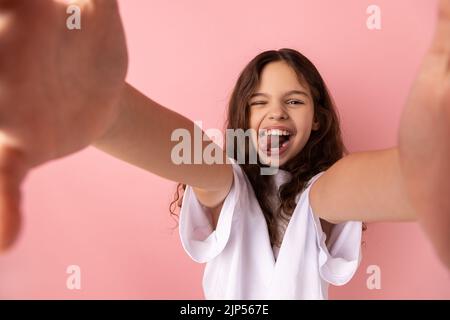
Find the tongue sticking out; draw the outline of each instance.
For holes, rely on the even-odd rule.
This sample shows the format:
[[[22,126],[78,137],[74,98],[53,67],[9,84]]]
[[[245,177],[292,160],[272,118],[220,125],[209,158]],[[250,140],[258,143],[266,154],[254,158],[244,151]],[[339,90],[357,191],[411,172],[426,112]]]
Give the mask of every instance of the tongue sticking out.
[[[289,136],[265,136],[260,139],[260,145],[262,150],[264,150],[268,151],[273,148],[279,148],[279,146],[282,146],[285,142],[289,140]]]

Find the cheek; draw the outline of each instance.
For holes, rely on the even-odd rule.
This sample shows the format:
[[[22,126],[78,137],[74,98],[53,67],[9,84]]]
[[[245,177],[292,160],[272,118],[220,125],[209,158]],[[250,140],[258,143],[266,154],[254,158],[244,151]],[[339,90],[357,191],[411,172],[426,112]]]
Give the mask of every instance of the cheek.
[[[251,141],[254,147],[257,149],[258,141],[257,136],[258,130],[260,123],[260,119],[258,119],[258,117],[254,112],[250,112],[249,117],[248,128],[250,129],[251,137]]]
[[[293,143],[293,146],[296,152],[302,150],[307,143],[310,137],[311,131],[304,127],[301,132],[300,132],[297,134]]]
[[[259,128],[261,123],[261,119],[259,118],[255,115],[250,115],[249,121],[248,123],[249,127],[247,128],[251,129],[252,133],[255,132],[256,134]]]
[[[294,139],[294,147],[297,149],[303,148],[303,147],[308,141],[311,134],[312,126],[312,120],[308,120],[304,119],[306,120],[296,123],[297,133],[297,134]]]
[[[258,115],[254,112],[250,112],[249,117],[249,128],[251,128],[257,130],[260,120],[258,119]]]
[[[307,134],[311,131],[313,123],[313,118],[314,116],[312,110],[302,110],[295,114],[292,114],[292,119],[294,119],[294,122],[297,129],[303,136]]]

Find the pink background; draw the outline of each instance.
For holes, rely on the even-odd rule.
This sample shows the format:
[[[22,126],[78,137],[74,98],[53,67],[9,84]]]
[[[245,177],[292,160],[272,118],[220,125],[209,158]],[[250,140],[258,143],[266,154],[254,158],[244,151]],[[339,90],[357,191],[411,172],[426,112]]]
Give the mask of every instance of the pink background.
[[[301,51],[315,63],[328,85],[340,111],[346,145],[351,152],[395,146],[400,114],[411,83],[431,38],[435,20],[436,1],[422,0],[333,1],[329,0],[229,1],[167,1],[121,0],[121,7],[129,45],[130,57],[129,82],[157,101],[195,120],[203,120],[205,128],[213,127],[222,128],[228,98],[239,73],[247,62],[263,50],[291,47]],[[23,189],[25,193],[24,209],[25,221],[23,233],[14,250],[0,258],[0,298],[104,298],[203,299],[201,281],[203,266],[192,262],[182,249],[173,220],[169,217],[168,206],[175,188],[174,183],[138,169],[90,148],[73,156],[44,166],[30,175]],[[363,260],[358,273],[348,285],[331,289],[330,298],[379,299],[450,298],[450,275],[439,263],[418,226],[413,223],[370,224],[364,237]],[[369,31],[366,26],[366,8],[371,4],[380,5],[382,14],[382,31]],[[67,290],[66,285],[66,267],[78,264],[81,268],[81,290]],[[381,267],[381,290],[369,290],[366,286],[366,267],[373,264]]]

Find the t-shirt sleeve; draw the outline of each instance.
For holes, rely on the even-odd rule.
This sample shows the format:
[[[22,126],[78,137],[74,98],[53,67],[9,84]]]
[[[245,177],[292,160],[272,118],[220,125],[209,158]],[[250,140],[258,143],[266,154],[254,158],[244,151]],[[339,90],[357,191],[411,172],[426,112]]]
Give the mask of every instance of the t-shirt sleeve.
[[[338,286],[343,285],[350,281],[359,266],[361,259],[361,250],[362,222],[358,221],[349,221],[337,224],[333,226],[327,246],[325,241],[327,237],[322,227],[319,217],[315,215],[309,204],[309,210],[315,225],[316,236],[317,244],[319,248],[319,254],[318,259],[320,276],[329,283]],[[309,199],[309,192],[312,185],[324,172],[323,171],[312,178],[307,189],[307,199]]]
[[[207,208],[201,204],[191,186],[186,186],[183,198],[180,212],[179,231],[182,245],[187,254],[196,262],[203,263],[210,261],[219,255],[225,248],[229,240],[233,224],[238,218],[238,209],[246,191],[246,183],[243,171],[237,163],[231,159],[233,173],[233,180],[231,188],[223,203],[216,228],[217,229],[213,230],[210,214]]]

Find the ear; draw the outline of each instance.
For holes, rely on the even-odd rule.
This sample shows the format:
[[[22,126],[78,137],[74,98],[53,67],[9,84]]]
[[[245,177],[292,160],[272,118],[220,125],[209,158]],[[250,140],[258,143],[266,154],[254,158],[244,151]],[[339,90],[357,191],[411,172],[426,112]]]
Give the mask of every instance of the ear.
[[[312,126],[312,130],[316,131],[320,128],[320,124],[318,120],[317,122],[315,118]]]

